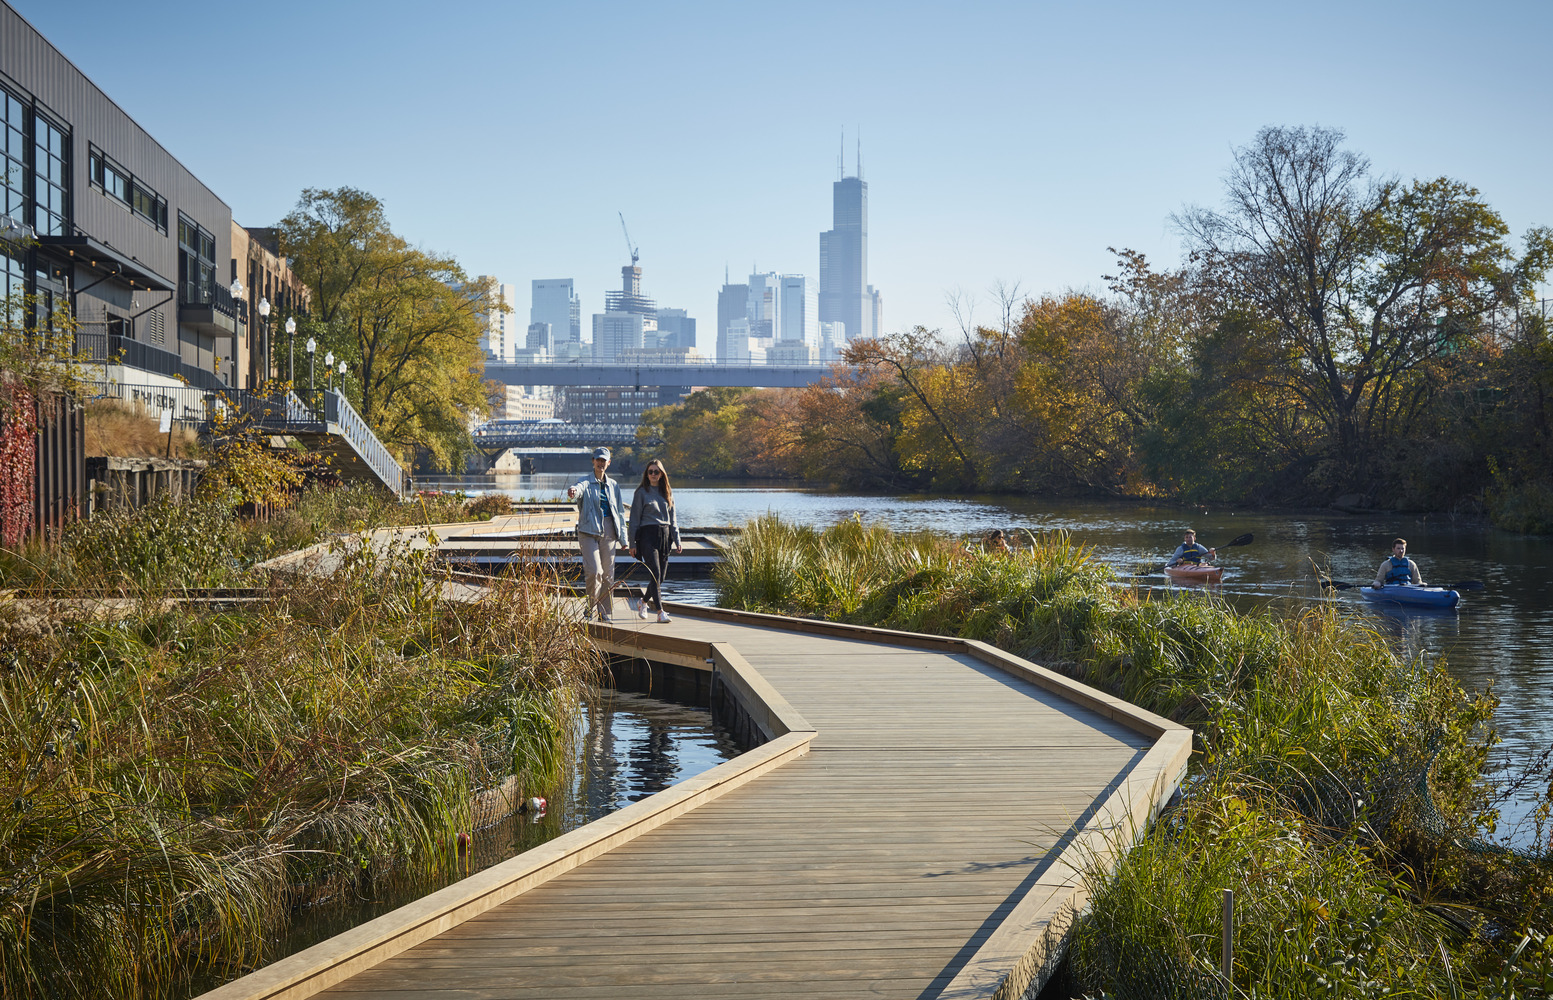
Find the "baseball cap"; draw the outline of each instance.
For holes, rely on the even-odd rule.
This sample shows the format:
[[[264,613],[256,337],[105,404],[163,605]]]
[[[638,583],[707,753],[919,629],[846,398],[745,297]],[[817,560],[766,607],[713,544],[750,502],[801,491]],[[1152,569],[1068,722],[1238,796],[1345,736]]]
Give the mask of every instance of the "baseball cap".
[[[609,448],[605,447],[597,447],[593,453],[593,458],[597,459],[601,458],[607,460],[611,459],[611,453]]]

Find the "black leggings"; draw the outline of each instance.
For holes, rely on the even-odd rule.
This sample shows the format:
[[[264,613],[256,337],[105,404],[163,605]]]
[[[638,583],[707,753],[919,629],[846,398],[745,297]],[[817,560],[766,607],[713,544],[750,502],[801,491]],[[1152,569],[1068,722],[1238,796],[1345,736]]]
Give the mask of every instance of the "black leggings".
[[[670,551],[670,534],[666,525],[648,525],[639,529],[636,538],[637,558],[644,566],[648,574],[647,590],[645,600],[658,610],[662,608],[659,584],[666,572]]]

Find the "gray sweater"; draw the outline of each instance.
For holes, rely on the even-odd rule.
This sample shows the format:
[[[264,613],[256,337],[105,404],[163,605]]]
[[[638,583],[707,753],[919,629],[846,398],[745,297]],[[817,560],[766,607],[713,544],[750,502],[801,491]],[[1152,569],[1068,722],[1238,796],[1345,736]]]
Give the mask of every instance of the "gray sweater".
[[[674,507],[659,490],[649,487],[637,489],[633,497],[629,522],[628,547],[635,547],[638,532],[641,528],[651,526],[668,526],[669,546],[679,546],[680,538]]]

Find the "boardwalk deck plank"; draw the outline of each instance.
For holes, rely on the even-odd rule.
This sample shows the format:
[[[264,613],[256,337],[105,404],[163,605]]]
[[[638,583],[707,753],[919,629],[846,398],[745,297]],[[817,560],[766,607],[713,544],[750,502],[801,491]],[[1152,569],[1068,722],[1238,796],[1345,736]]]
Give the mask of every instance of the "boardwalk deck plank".
[[[607,639],[612,649],[666,635],[694,643],[727,643],[816,731],[808,751],[520,894],[324,989],[321,995],[360,1000],[523,1000],[530,998],[893,997],[921,1000],[952,988],[954,997],[991,994],[971,983],[979,963],[1012,965],[1020,954],[999,952],[1003,922],[1057,919],[1073,892],[1071,867],[1057,855],[1073,838],[1124,825],[1116,808],[1161,794],[1157,780],[1140,800],[1131,777],[1150,757],[1158,734],[1093,700],[1083,704],[1031,673],[1008,672],[956,646],[919,636],[897,646],[841,629],[811,635],[751,618],[724,621],[679,614],[673,624],[645,624],[621,613]],[[680,645],[676,662],[701,669],[698,647]]]

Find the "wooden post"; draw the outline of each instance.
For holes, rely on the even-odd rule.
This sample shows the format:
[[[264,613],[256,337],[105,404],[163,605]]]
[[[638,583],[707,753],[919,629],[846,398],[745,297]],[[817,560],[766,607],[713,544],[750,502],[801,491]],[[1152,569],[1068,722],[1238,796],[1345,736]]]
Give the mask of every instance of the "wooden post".
[[[1223,889],[1222,944],[1221,971],[1227,986],[1233,982],[1233,939],[1234,891],[1230,889]]]

